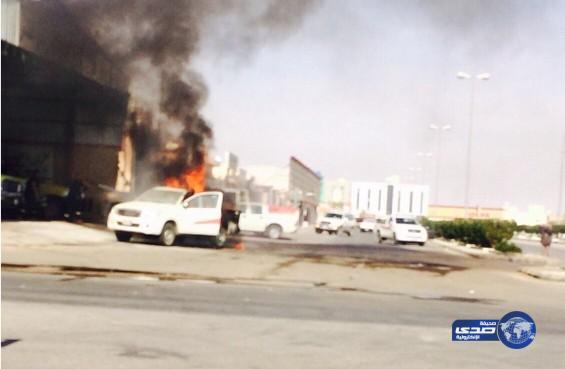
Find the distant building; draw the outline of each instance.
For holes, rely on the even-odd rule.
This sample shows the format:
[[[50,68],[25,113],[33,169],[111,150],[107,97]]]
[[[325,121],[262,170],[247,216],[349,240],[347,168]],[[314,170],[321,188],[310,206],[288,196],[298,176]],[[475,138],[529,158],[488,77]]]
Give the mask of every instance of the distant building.
[[[295,157],[291,157],[288,166],[280,167],[276,166],[256,165],[246,166],[245,170],[252,183],[252,192],[251,197],[259,200],[263,202],[275,205],[289,205],[297,207],[301,210],[301,216],[304,221],[311,223],[315,223],[317,216],[317,208],[319,203],[321,188],[321,176],[315,172]]]
[[[558,223],[559,219],[552,219],[550,211],[543,206],[537,205],[529,205],[526,211],[521,210],[516,207],[510,206],[505,206],[505,218],[514,220],[518,225],[536,225],[545,224],[552,221]]]
[[[470,207],[466,209],[464,206],[445,205],[430,205],[429,208],[428,217],[432,220],[450,220],[467,218],[476,219],[507,219],[507,215],[504,208],[488,207]]]
[[[322,185],[321,202],[327,210],[331,209],[347,211],[350,211],[351,189],[351,182],[343,178],[340,178],[336,180],[323,180]]]
[[[236,194],[236,200],[239,203],[246,203],[252,201],[250,198],[250,184],[245,170],[239,167],[239,161],[237,156],[230,152],[225,152],[223,156],[219,155],[213,158],[209,164],[208,162],[208,174],[206,180],[206,187],[212,189],[217,189]]]
[[[369,216],[374,216],[379,217],[396,214],[408,214],[416,216],[424,216],[428,214],[429,191],[429,187],[424,185],[404,184],[396,183],[354,182],[351,185],[351,195],[350,200],[351,208],[351,212],[358,217]]]

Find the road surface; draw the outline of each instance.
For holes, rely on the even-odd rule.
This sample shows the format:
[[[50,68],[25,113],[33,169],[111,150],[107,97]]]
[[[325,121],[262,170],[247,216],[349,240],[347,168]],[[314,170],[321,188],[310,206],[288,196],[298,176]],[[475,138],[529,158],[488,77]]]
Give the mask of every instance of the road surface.
[[[499,302],[464,302],[423,299],[419,296],[328,291],[323,289],[207,284],[184,281],[167,282],[136,279],[87,278],[81,279],[36,274],[2,273],[2,364],[7,368],[153,368],[376,368],[380,367],[411,368],[472,368],[485,367],[508,368],[564,368],[563,343],[565,339],[565,318],[562,306],[534,300],[525,306],[514,306],[502,292]],[[536,319],[538,336],[530,347],[519,351],[509,349],[498,342],[450,342],[451,321],[462,318],[497,318],[516,308],[525,309]]]

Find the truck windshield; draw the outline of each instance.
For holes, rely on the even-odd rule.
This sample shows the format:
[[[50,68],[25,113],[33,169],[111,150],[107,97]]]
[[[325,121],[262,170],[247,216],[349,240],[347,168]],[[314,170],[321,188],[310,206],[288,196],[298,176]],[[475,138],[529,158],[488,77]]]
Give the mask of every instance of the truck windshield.
[[[417,224],[416,220],[415,219],[407,218],[396,218],[396,223],[399,224],[413,224],[411,225]]]
[[[336,218],[341,219],[342,217],[342,215],[340,214],[333,213],[330,213],[326,214],[326,217],[329,218]]]
[[[158,189],[151,189],[141,194],[136,200],[138,201],[158,203],[171,204],[176,204],[180,200],[184,193],[178,191],[174,191]]]

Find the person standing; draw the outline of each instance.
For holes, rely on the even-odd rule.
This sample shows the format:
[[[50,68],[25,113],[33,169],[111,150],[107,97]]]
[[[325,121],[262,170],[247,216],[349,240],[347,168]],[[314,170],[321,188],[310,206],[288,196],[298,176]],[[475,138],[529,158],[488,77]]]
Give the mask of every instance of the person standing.
[[[544,225],[540,226],[540,235],[541,239],[540,240],[544,250],[543,252],[545,256],[549,257],[549,248],[551,244],[552,240],[552,226],[548,224],[549,225]]]

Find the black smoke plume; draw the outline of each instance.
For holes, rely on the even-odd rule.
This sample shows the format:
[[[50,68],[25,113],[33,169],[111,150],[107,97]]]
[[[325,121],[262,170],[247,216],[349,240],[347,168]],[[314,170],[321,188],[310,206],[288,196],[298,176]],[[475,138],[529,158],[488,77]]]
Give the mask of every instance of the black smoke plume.
[[[209,35],[218,48],[237,57],[239,53],[247,55],[263,43],[279,39],[297,29],[306,14],[318,2],[310,0],[277,0],[263,1],[215,0],[62,0],[70,11],[112,57],[129,78],[129,91],[133,98],[140,101],[147,109],[152,111],[151,118],[140,119],[137,112],[132,113],[130,127],[138,162],[142,162],[146,177],[150,173],[154,181],[162,181],[164,176],[178,175],[205,162],[207,147],[213,136],[212,128],[201,115],[200,110],[207,97],[207,90],[202,78],[191,67],[192,58],[198,52],[203,35]],[[225,36],[213,38],[220,34]],[[233,21],[224,22],[228,18]]]

